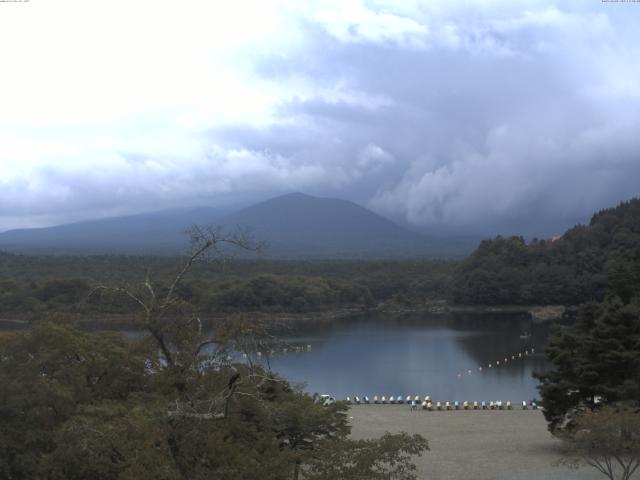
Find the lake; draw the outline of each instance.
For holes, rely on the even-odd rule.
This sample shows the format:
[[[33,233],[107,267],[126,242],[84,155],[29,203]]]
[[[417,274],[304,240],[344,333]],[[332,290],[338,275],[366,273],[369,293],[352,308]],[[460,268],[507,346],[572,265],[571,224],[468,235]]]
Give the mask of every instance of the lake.
[[[542,352],[549,327],[533,324],[526,314],[449,314],[445,315],[425,314],[398,315],[384,314],[369,314],[344,319],[318,322],[304,321],[275,334],[287,344],[287,353],[278,350],[271,358],[270,363],[273,370],[295,383],[306,383],[305,390],[310,393],[329,394],[341,399],[355,396],[430,395],[434,401],[470,401],[509,400],[514,403],[539,397],[536,387],[538,382],[532,376],[533,371],[544,371],[548,364]],[[24,325],[7,322],[0,325],[0,330],[18,329]],[[141,332],[127,332],[135,338]],[[526,338],[520,338],[525,333],[530,335]]]
[[[540,397],[536,389],[537,381],[532,376],[533,371],[543,371],[548,365],[541,351],[548,332],[547,327],[533,325],[527,317],[515,314],[505,315],[417,315],[395,316],[376,314],[323,323],[306,323],[294,331],[280,333],[290,346],[287,353],[277,352],[271,360],[271,368],[294,382],[306,382],[305,391],[330,394],[342,399],[348,396],[430,395],[434,401],[510,400],[515,403]],[[520,338],[526,333],[530,334],[529,338]]]

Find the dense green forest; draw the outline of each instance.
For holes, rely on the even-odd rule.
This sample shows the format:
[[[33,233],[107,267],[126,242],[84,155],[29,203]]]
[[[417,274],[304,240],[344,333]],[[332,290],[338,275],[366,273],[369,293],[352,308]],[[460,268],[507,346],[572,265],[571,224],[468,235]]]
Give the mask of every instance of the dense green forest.
[[[553,304],[576,305],[592,300],[600,301],[609,293],[613,293],[628,301],[640,287],[640,199],[633,199],[614,208],[603,210],[595,214],[588,225],[579,225],[567,231],[562,237],[551,240],[534,240],[528,243],[521,237],[500,237],[482,242],[476,251],[455,269],[452,286],[452,298],[455,303],[492,305],[501,304]]]
[[[221,263],[203,263],[194,266],[192,274],[180,287],[177,293],[183,300],[188,301],[204,313],[245,311],[288,312],[310,312],[352,306],[368,308],[390,299],[407,302],[429,299],[442,299],[448,296],[451,272],[455,264],[451,262],[421,260],[411,261],[340,261],[318,260],[311,261],[259,260],[234,259]],[[96,285],[120,286],[141,284],[146,271],[159,289],[166,288],[181,259],[173,257],[94,256],[28,256],[0,253],[0,316],[32,316],[46,312],[59,311],[85,313],[123,313],[131,311],[131,304],[124,297],[90,294]]]

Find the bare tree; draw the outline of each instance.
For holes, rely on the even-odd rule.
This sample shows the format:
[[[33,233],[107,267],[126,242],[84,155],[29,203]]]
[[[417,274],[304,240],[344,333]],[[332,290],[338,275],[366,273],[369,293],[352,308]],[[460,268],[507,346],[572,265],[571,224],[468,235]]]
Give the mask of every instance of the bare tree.
[[[599,471],[610,480],[629,480],[638,469],[640,465],[640,411],[637,406],[633,406],[621,404],[611,404],[594,411],[589,410],[582,413],[576,418],[574,426],[561,434],[565,451],[565,456],[562,462],[574,468],[584,464],[591,466]]]
[[[188,313],[184,312],[185,303],[179,298],[178,291],[181,284],[187,275],[197,262],[217,262],[223,264],[239,252],[260,252],[265,245],[254,240],[249,232],[239,229],[232,233],[225,232],[219,227],[194,226],[187,231],[191,241],[190,251],[182,265],[166,287],[160,288],[153,282],[148,271],[142,284],[136,287],[127,286],[119,287],[100,285],[95,288],[94,292],[107,291],[122,295],[130,299],[139,307],[141,327],[148,332],[155,343],[161,356],[161,368],[167,368],[175,371],[175,385],[179,393],[185,390],[184,373],[190,369],[199,368],[206,362],[210,365],[218,357],[226,356],[228,338],[218,338],[206,335],[199,315],[192,311]],[[200,409],[192,402],[188,405],[183,405],[176,402],[174,414],[197,416]],[[224,410],[228,410],[228,401],[238,390],[235,382],[219,395],[227,405]],[[221,402],[208,402],[210,408],[208,412],[202,414],[205,418],[217,416],[211,412],[212,404]],[[206,348],[212,345],[224,346],[212,354],[211,348],[202,356]]]
[[[185,261],[165,291],[157,291],[148,272],[140,288],[99,286],[93,291],[106,290],[121,294],[131,299],[140,307],[142,315],[142,325],[152,336],[157,343],[165,361],[168,366],[177,366],[176,352],[172,350],[168,336],[169,330],[173,325],[170,316],[181,303],[176,292],[181,283],[196,262],[204,261],[209,262],[214,261],[224,263],[238,251],[258,252],[265,248],[263,244],[255,241],[247,231],[239,230],[233,233],[226,233],[219,227],[211,227],[193,226],[186,232],[189,236],[191,241],[191,249]],[[199,316],[195,315],[187,322],[194,326],[198,335],[202,335],[202,325]],[[196,353],[210,341],[204,340],[196,348]]]

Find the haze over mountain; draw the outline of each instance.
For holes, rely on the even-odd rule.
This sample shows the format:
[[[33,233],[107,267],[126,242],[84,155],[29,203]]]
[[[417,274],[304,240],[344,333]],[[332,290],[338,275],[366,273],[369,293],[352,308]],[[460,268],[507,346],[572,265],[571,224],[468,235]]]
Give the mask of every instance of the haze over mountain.
[[[192,225],[221,225],[229,231],[239,228],[250,230],[255,238],[268,242],[265,256],[279,258],[347,258],[446,257],[468,253],[475,245],[471,243],[434,242],[348,200],[315,197],[299,193],[294,193],[273,198],[231,213],[208,207],[174,209],[137,215],[88,221],[44,228],[12,230],[0,234],[0,248],[11,251],[47,253],[124,253],[173,254],[183,251],[189,243],[184,231]]]
[[[58,254],[79,253],[85,254],[98,253],[129,253],[174,254],[187,247],[188,241],[185,231],[192,224],[216,224],[228,211],[207,207],[171,209],[128,216],[124,216],[93,220],[42,228],[23,229],[11,230],[0,234],[0,249],[29,253],[54,253]]]

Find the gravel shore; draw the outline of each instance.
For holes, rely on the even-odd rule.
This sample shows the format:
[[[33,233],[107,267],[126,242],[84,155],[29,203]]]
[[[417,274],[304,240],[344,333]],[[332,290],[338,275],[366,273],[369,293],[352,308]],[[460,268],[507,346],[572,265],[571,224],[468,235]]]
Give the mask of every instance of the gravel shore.
[[[420,479],[445,480],[596,480],[603,478],[601,474],[589,467],[573,470],[556,464],[560,457],[559,442],[548,433],[543,415],[538,410],[486,411],[411,411],[409,405],[362,405],[351,407],[349,414],[353,439],[378,437],[388,431],[392,433],[404,432],[421,434],[429,440],[430,451],[415,459]]]

